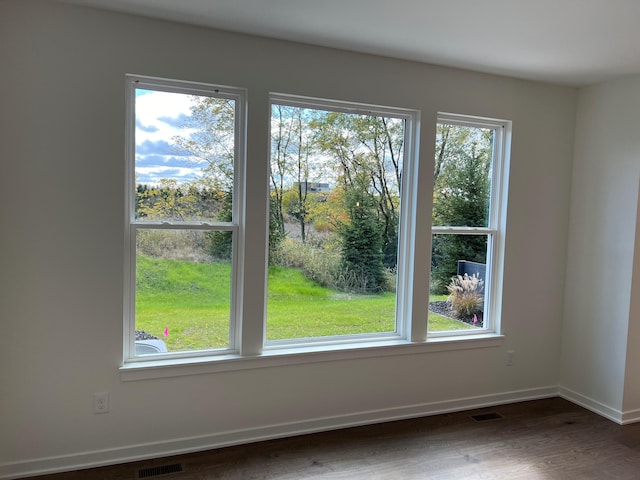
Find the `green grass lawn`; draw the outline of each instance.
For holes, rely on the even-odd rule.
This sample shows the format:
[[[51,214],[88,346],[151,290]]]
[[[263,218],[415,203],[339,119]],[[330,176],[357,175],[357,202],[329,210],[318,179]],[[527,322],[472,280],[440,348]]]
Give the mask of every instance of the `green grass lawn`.
[[[230,289],[231,269],[229,263],[204,263],[150,258],[139,255],[137,263],[136,329],[145,331],[165,340],[170,351],[228,347],[229,337]],[[395,294],[387,293],[370,295],[350,294],[321,287],[307,279],[296,269],[270,267],[269,272],[269,291],[267,311],[267,339],[272,340],[366,333],[392,332],[394,328]],[[430,331],[438,331],[470,328],[467,324],[430,313]],[[166,327],[169,334],[166,338],[163,333]]]

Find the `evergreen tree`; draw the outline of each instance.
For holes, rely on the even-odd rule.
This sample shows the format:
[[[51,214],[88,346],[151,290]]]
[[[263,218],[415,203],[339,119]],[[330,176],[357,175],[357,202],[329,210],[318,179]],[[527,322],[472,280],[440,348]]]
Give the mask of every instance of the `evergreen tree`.
[[[367,191],[368,178],[363,175],[356,178],[353,186],[347,190],[345,200],[350,222],[342,226],[340,233],[342,240],[342,268],[348,284],[355,290],[363,292],[379,292],[385,290],[385,279],[383,259],[381,229],[377,219],[376,208],[376,202]]]
[[[433,224],[440,226],[487,226],[490,195],[490,177],[492,140],[492,132],[464,127],[438,126],[447,133],[449,142],[439,168],[439,173],[435,186],[433,214]],[[439,234],[434,235],[432,249],[432,292],[438,294],[447,293],[447,286],[456,274],[458,260],[463,260],[486,263],[487,239],[486,235]]]
[[[398,228],[402,162],[404,147],[404,120],[368,115],[348,114],[337,112],[331,112],[316,120],[313,125],[317,132],[316,139],[319,150],[330,156],[330,161],[346,189],[355,184],[355,179],[364,174],[367,178],[369,195],[375,200],[376,214],[380,227],[384,264],[393,269],[397,263]]]

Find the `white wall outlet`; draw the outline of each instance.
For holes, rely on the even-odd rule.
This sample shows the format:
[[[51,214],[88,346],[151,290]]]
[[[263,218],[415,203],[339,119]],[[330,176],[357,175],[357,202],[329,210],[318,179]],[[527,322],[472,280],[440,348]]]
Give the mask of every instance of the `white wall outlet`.
[[[109,412],[109,392],[99,392],[94,394],[94,399],[93,406],[94,414],[101,414]]]
[[[513,366],[514,364],[515,356],[515,352],[512,350],[508,350],[510,351],[506,351],[505,360],[505,365],[508,366]]]

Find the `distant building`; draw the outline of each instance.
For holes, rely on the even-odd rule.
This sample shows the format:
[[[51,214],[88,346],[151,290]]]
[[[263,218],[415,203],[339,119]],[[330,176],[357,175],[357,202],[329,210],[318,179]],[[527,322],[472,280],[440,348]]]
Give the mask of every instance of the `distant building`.
[[[293,182],[293,189],[298,190],[302,186],[302,193],[307,193],[329,192],[330,188],[329,183],[317,182]]]

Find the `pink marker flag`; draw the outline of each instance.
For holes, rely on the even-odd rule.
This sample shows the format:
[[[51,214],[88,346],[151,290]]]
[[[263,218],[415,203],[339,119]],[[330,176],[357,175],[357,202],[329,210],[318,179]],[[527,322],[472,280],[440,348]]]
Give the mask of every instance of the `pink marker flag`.
[[[164,337],[168,337],[169,334],[168,327],[165,327],[164,331],[163,332]]]
[[[478,319],[476,314],[474,314],[473,318],[473,322],[474,324],[478,322]]]

